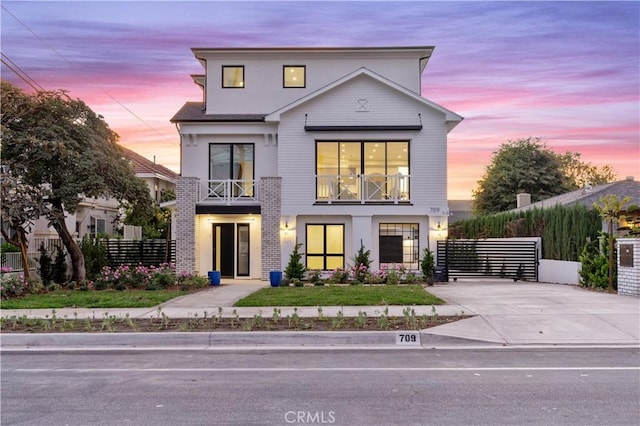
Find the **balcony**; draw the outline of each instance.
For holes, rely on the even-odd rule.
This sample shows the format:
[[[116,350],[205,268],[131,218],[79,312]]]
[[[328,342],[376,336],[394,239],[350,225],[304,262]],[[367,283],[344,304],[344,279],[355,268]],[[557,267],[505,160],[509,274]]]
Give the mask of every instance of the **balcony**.
[[[358,175],[316,175],[316,203],[335,203],[386,204],[409,203],[409,192],[410,176],[400,174],[386,175],[380,174]]]
[[[257,188],[255,180],[238,180],[229,179],[225,180],[206,180],[200,181],[198,188],[198,203],[210,203],[230,205],[235,204],[256,204],[259,202],[257,196]]]

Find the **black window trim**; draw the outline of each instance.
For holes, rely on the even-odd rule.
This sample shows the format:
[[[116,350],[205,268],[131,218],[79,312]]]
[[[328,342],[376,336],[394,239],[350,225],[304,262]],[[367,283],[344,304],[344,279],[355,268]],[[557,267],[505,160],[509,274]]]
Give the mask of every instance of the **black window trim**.
[[[221,88],[226,89],[243,89],[246,87],[245,72],[245,66],[243,65],[222,65],[221,68]],[[225,68],[241,68],[242,70],[242,81],[243,85],[241,86],[225,86],[224,77],[224,72]]]
[[[341,226],[342,228],[342,258],[342,265],[341,269],[345,269],[346,265],[345,258],[346,256],[345,251],[346,237],[345,232],[345,228],[346,228],[344,223],[305,223],[305,247],[309,246],[308,245],[308,226],[323,226],[323,254],[313,254],[305,253],[305,268],[308,264],[308,258],[311,257],[317,258],[321,257],[323,260],[323,270],[327,270],[327,256],[330,256],[327,252],[327,245],[326,232],[327,226]],[[337,254],[330,254],[335,256]]]
[[[301,89],[306,88],[306,65],[283,65],[282,84],[283,88],[290,89]],[[287,86],[285,82],[285,77],[287,68],[301,68],[303,69],[304,81],[304,85],[300,86]]]

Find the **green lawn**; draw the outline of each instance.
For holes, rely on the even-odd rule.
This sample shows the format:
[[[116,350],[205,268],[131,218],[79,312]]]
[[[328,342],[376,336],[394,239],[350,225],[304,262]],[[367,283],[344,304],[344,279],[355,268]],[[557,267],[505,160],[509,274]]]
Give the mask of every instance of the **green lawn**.
[[[260,290],[236,302],[234,306],[239,307],[287,306],[346,306],[389,305],[435,305],[444,304],[442,300],[426,292],[422,285],[388,285],[374,286],[359,285],[355,286],[329,286],[307,287],[271,287]]]
[[[44,294],[30,295],[20,298],[1,301],[0,307],[4,309],[23,309],[56,308],[74,307],[83,308],[123,308],[152,307],[171,299],[189,293],[185,291],[162,290],[144,291],[117,291],[113,290],[93,291],[60,290],[50,293]]]

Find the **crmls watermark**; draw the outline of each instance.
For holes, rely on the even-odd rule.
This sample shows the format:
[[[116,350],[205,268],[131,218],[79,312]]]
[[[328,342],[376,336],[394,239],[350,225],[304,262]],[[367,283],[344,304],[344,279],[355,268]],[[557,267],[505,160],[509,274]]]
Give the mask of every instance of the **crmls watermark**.
[[[336,420],[334,411],[317,411],[313,412],[311,411],[287,411],[284,416],[287,423],[292,424],[333,424]]]

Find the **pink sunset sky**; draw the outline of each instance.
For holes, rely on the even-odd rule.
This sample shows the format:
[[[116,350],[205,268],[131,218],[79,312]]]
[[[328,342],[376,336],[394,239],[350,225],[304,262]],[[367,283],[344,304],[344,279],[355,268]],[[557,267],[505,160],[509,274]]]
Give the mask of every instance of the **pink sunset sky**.
[[[530,136],[542,138],[556,152],[581,152],[582,160],[597,165],[611,164],[620,179],[630,176],[640,179],[640,2],[474,2],[402,2],[362,1],[276,2],[68,1],[64,2],[4,1],[1,6],[2,77],[31,92],[30,84],[46,90],[65,89],[71,97],[82,99],[119,134],[123,145],[179,173],[179,137],[169,120],[185,102],[202,100],[200,89],[191,81],[190,74],[204,72],[189,50],[193,47],[379,46],[434,45],[436,49],[422,77],[422,95],[466,118],[449,136],[448,174],[450,199],[468,199],[501,143]]]

